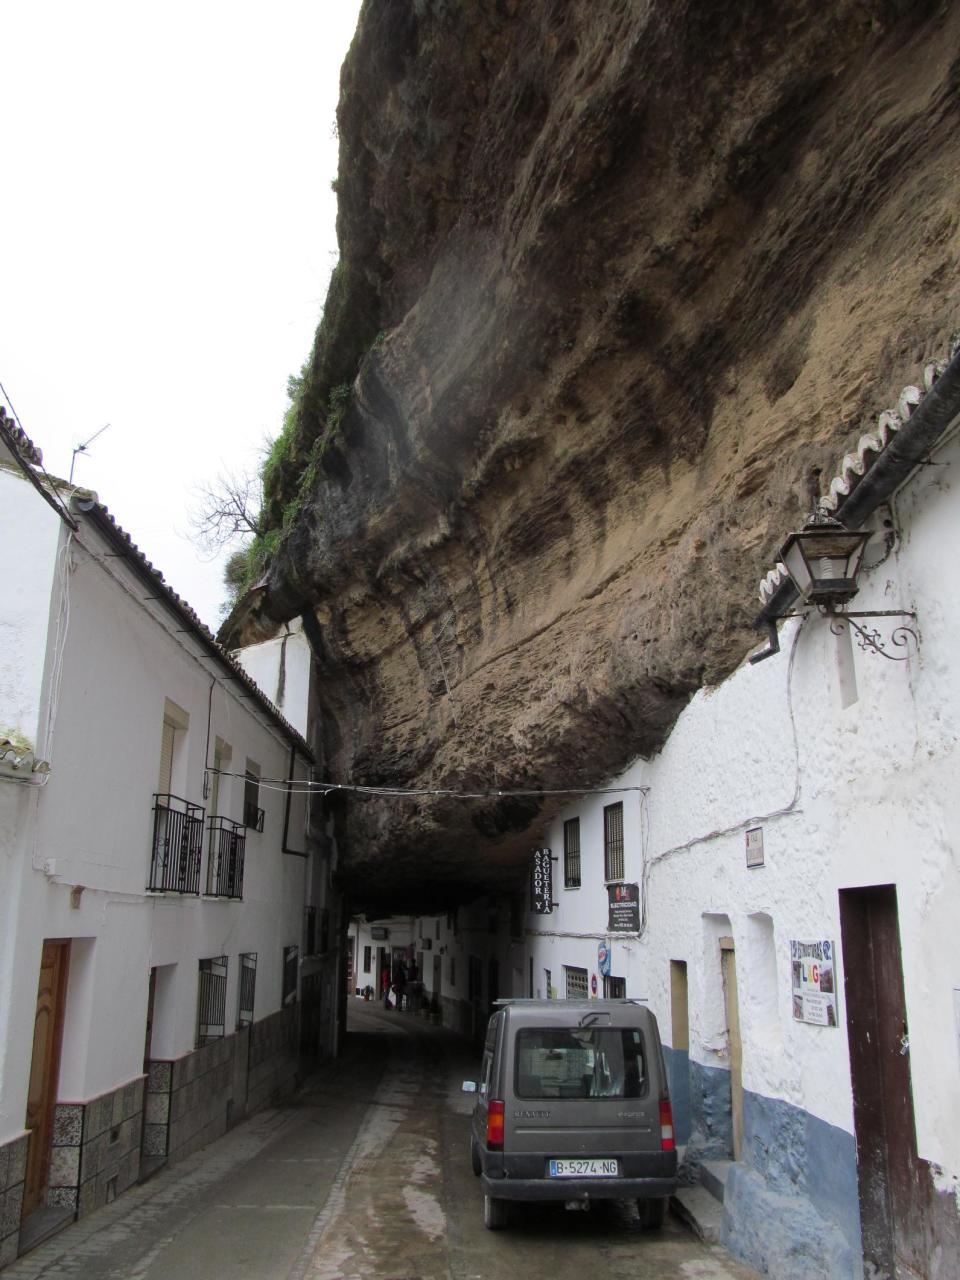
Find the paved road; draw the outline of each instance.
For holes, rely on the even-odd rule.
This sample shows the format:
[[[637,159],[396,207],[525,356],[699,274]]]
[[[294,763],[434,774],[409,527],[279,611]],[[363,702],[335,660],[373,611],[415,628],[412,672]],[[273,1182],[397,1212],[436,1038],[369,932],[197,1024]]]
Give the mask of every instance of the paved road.
[[[608,1280],[750,1280],[754,1273],[735,1264],[723,1250],[702,1245],[671,1219],[660,1233],[640,1233],[634,1210],[627,1206],[598,1207],[588,1214],[568,1213],[558,1206],[527,1206],[507,1232],[490,1234],[482,1225],[482,1199],[468,1159],[470,1099],[460,1092],[460,1081],[476,1071],[472,1053],[460,1038],[408,1017],[352,1000],[345,1056],[324,1066],[290,1106],[262,1113],[211,1146],[73,1226],[8,1268],[2,1280],[417,1280],[556,1280],[600,1273]]]

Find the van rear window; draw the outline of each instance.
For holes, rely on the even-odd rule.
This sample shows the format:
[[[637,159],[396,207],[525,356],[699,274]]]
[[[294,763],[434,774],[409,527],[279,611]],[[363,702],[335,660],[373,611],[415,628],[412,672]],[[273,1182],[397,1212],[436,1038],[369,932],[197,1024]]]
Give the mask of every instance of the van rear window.
[[[638,1029],[588,1028],[528,1028],[519,1030],[516,1037],[515,1092],[517,1097],[532,1099],[564,1097],[597,1098],[639,1098],[647,1093],[646,1058],[642,1034]]]

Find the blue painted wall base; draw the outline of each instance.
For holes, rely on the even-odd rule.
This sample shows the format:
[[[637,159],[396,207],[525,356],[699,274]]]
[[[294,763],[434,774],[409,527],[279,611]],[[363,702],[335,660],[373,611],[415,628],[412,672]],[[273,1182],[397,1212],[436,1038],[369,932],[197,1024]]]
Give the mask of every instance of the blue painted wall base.
[[[725,1191],[722,1241],[733,1253],[763,1273],[798,1280],[861,1280],[862,1274],[856,1145],[852,1135],[785,1102],[744,1090],[744,1129],[741,1159],[730,1166]],[[676,1118],[683,1115],[685,1135],[677,1124],[678,1139],[687,1143],[682,1177],[695,1181],[702,1159],[732,1159],[732,1121],[729,1071],[684,1061],[688,1055],[665,1049]]]

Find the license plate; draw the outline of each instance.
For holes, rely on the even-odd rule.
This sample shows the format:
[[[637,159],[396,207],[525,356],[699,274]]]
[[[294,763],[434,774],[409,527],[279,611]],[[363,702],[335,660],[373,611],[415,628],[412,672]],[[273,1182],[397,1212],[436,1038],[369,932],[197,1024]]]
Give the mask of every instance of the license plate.
[[[617,1159],[575,1158],[559,1158],[549,1160],[549,1176],[558,1178],[569,1177],[619,1177],[619,1168]]]

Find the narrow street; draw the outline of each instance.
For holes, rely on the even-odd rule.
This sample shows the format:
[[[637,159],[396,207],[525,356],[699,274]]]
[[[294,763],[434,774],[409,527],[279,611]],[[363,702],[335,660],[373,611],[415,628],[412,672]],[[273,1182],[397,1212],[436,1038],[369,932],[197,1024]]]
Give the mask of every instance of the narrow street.
[[[483,1228],[481,1194],[468,1157],[470,1100],[459,1088],[476,1070],[472,1051],[462,1039],[407,1016],[351,1000],[347,1044],[342,1059],[324,1066],[290,1106],[259,1114],[211,1146],[54,1237],[7,1269],[4,1280],[333,1280],[502,1280],[522,1275],[527,1280],[556,1280],[600,1272],[611,1280],[642,1275],[660,1280],[748,1280],[754,1273],[734,1263],[722,1249],[702,1245],[670,1217],[660,1233],[642,1234],[632,1207],[619,1205],[575,1215],[555,1206],[527,1207],[505,1233],[490,1233]]]

